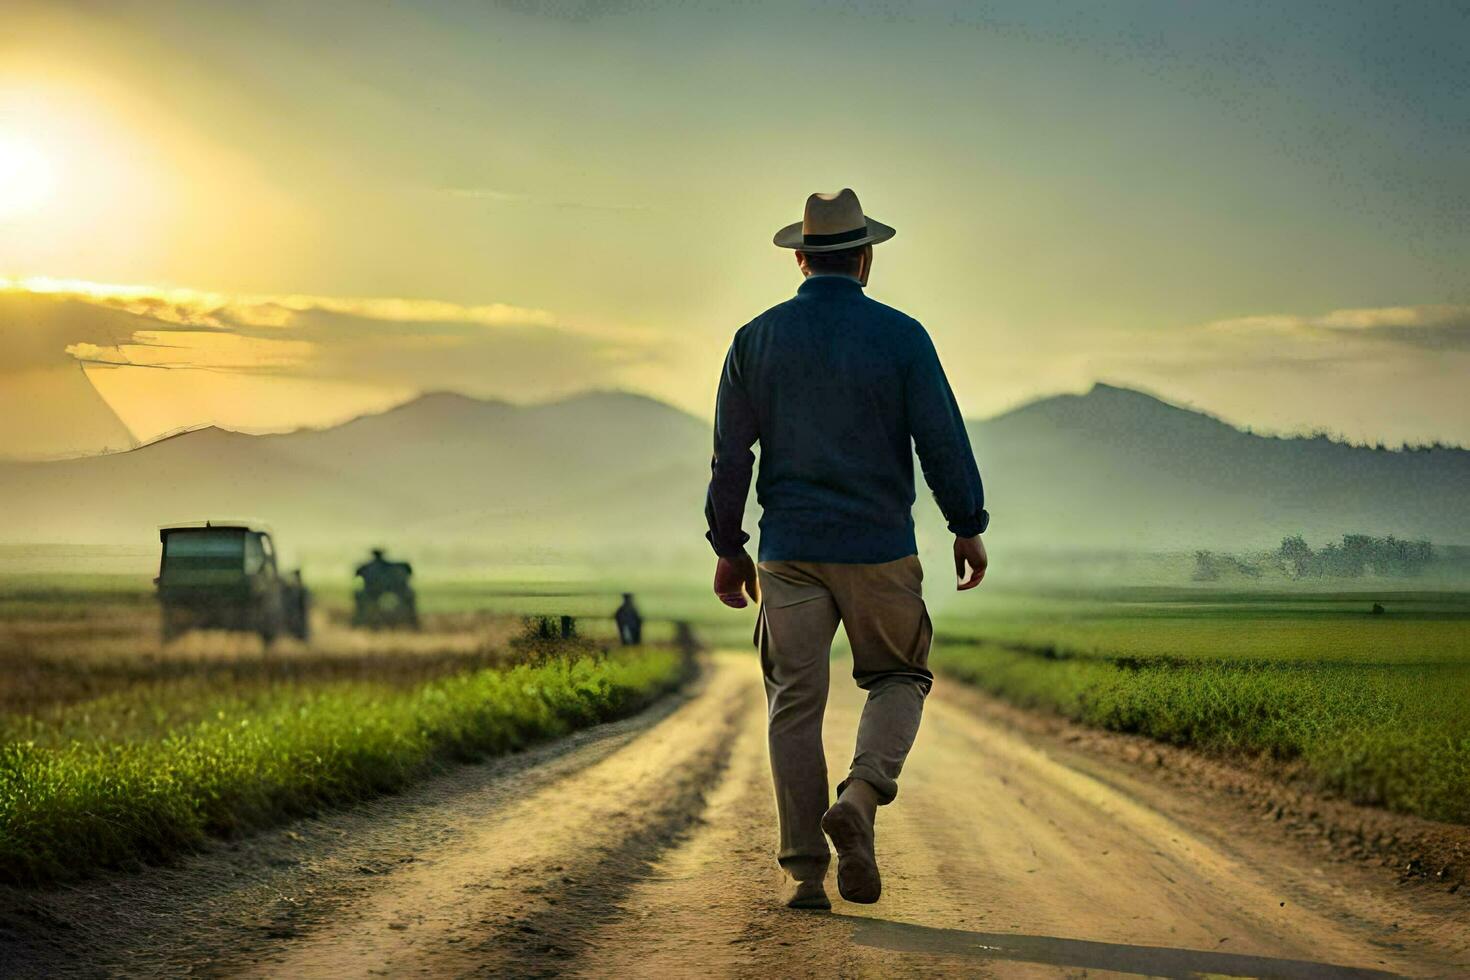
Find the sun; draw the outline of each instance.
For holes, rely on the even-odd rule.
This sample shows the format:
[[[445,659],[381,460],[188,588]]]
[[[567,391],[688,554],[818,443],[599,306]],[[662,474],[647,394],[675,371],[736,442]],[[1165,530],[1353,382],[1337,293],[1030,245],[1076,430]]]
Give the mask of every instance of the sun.
[[[46,203],[53,191],[54,177],[50,163],[38,147],[21,136],[0,131],[0,220],[33,212]]]

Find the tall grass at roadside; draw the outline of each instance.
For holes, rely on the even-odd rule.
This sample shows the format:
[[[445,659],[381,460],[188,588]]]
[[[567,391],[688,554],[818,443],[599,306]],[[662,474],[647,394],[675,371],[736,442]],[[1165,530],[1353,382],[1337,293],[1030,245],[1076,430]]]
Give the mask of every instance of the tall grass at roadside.
[[[1054,710],[1083,723],[1225,754],[1257,756],[1292,765],[1318,785],[1355,801],[1449,822],[1470,823],[1470,663],[1350,663],[1294,660],[1218,661],[1192,657],[1077,656],[984,643],[948,643],[935,653],[940,670],[1020,705]]]
[[[32,737],[0,748],[0,881],[36,883],[173,855],[198,845],[208,835],[228,835],[402,787],[437,762],[481,759],[631,712],[680,680],[682,659],[672,651],[652,649],[605,657],[586,657],[441,677],[407,689],[360,681],[282,687],[264,704],[222,698],[187,713],[199,720],[139,737],[63,738],[33,728]]]

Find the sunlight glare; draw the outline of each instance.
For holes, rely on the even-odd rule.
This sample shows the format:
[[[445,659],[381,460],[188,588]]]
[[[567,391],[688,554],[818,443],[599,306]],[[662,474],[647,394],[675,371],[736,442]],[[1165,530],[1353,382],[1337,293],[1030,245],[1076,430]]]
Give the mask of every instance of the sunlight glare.
[[[0,220],[32,212],[41,207],[51,197],[54,181],[51,165],[42,152],[32,143],[17,135],[0,132]]]

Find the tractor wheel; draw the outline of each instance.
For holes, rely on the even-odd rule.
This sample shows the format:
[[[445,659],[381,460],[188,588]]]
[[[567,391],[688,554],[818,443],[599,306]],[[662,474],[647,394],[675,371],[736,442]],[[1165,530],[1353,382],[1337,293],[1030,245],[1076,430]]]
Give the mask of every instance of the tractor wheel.
[[[310,637],[310,621],[309,600],[304,593],[293,597],[290,613],[287,618],[287,627],[289,632],[303,643],[308,642]]]
[[[181,617],[173,610],[166,606],[162,608],[160,627],[160,639],[162,644],[167,645],[180,636],[186,629]]]
[[[251,616],[255,630],[261,639],[264,650],[269,651],[280,632],[280,624],[265,603],[261,602],[254,610]]]

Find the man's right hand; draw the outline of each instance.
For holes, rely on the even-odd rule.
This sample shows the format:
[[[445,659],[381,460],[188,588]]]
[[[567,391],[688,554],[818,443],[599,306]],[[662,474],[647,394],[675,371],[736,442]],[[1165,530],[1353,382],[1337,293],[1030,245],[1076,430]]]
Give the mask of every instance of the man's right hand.
[[[969,538],[956,537],[954,544],[955,569],[957,580],[957,591],[966,591],[979,585],[985,576],[988,563],[986,551],[981,537],[977,535]],[[969,568],[969,577],[965,577],[967,564]]]
[[[744,608],[747,604],[746,595],[749,594],[750,601],[758,603],[760,596],[756,564],[747,552],[742,551],[736,556],[718,558],[714,581],[714,591],[721,602],[732,608]]]

